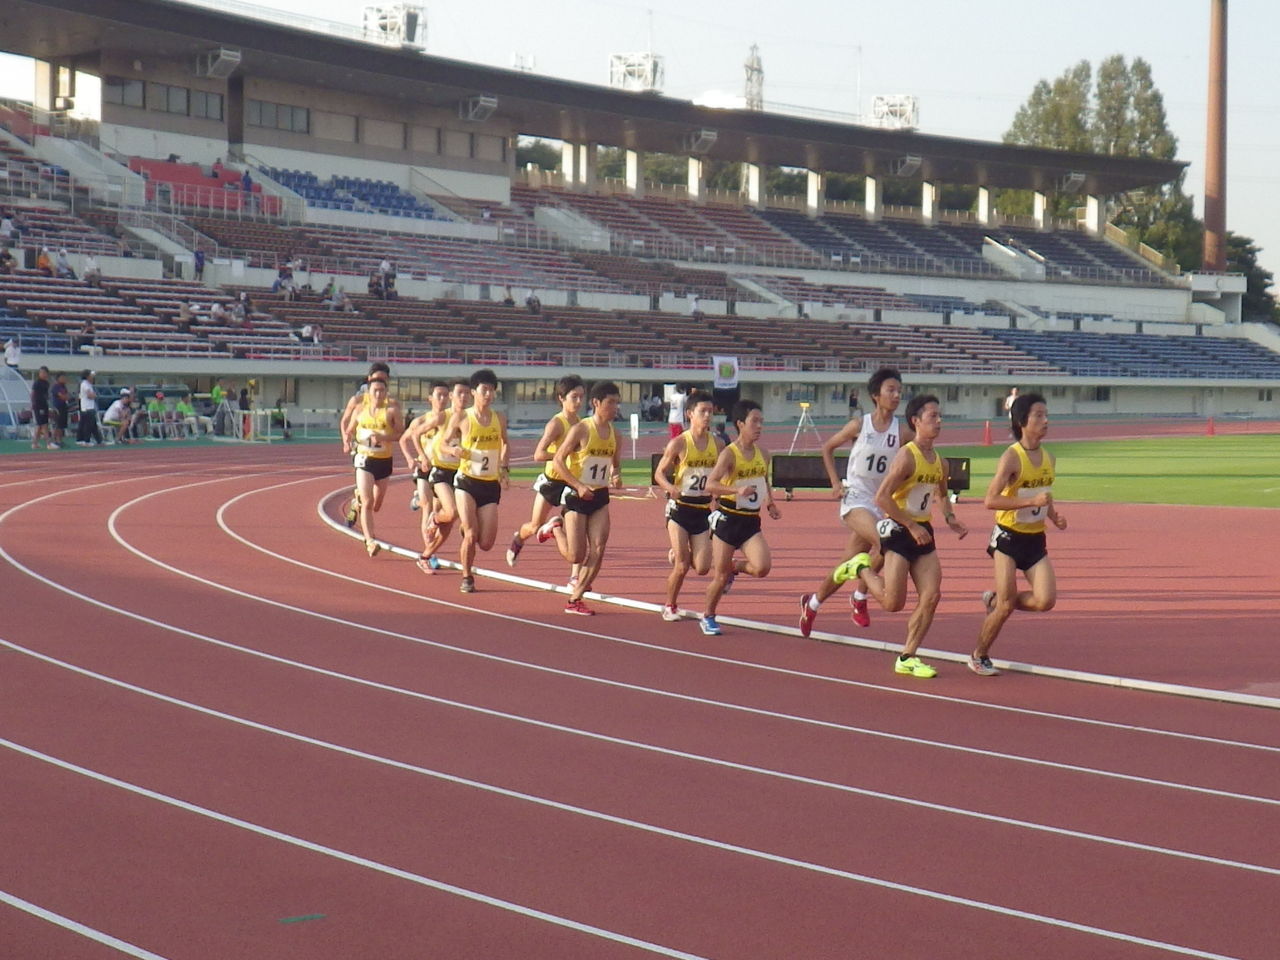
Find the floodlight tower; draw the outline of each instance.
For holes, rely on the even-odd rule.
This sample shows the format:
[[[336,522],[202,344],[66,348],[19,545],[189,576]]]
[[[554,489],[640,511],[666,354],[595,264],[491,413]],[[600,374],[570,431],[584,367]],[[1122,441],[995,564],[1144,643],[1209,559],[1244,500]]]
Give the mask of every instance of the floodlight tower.
[[[758,45],[752,44],[745,65],[745,86],[744,97],[745,109],[751,111],[763,111],[764,107],[763,91],[764,87],[764,73],[760,56]]]
[[[1203,267],[1206,271],[1224,272],[1226,265],[1226,195],[1227,61],[1227,0],[1211,0],[1211,17],[1210,30],[1204,214]]]
[[[364,29],[366,36],[384,43],[397,43],[404,47],[425,50],[426,44],[426,11],[422,3],[401,2],[382,6],[365,6],[364,11]]]

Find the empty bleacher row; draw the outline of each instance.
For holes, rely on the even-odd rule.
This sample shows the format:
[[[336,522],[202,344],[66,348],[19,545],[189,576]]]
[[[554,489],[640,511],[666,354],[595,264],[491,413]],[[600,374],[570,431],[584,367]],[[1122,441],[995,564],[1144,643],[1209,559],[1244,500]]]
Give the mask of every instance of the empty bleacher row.
[[[253,309],[244,323],[212,320],[212,304],[230,306],[239,291],[218,291],[188,281],[104,278],[101,287],[22,271],[0,278],[0,329],[38,349],[56,352],[84,350],[119,355],[346,359],[374,355],[417,361],[656,367],[700,366],[711,353],[741,355],[752,369],[794,370],[867,369],[887,362],[913,374],[972,375],[1239,378],[1280,377],[1280,357],[1251,341],[1222,338],[967,328],[710,315],[700,321],[672,313],[556,307],[534,315],[523,308],[468,301],[381,300],[353,295],[354,312],[331,312],[314,299],[292,301],[252,289]],[[323,346],[300,342],[296,332],[305,325],[323,329]],[[183,303],[193,310],[190,323],[179,322]]]

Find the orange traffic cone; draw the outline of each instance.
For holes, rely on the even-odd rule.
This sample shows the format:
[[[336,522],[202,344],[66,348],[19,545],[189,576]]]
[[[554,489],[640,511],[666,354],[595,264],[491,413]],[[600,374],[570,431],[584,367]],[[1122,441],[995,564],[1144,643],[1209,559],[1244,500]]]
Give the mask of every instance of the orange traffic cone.
[[[1216,435],[1214,416],[1209,416],[1207,422],[1206,431],[1206,435],[1211,437]]]
[[[988,446],[992,445],[991,423],[989,420],[984,422],[982,445],[984,446]]]

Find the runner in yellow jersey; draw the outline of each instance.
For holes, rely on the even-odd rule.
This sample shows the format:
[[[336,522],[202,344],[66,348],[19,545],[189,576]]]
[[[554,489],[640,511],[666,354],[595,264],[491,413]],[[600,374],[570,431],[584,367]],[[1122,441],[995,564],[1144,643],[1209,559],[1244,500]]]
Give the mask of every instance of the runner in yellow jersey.
[[[1003,452],[984,499],[985,508],[996,511],[996,523],[987,551],[994,559],[995,589],[984,593],[983,599],[987,612],[968,665],[977,675],[988,676],[999,674],[989,658],[989,649],[1014,609],[1041,612],[1051,610],[1056,604],[1056,577],[1046,549],[1046,518],[1062,531],[1068,526],[1065,518],[1057,512],[1052,493],[1055,476],[1055,458],[1041,445],[1049,424],[1046,401],[1042,395],[1029,393],[1017,396],[1010,406],[1011,428],[1017,441]],[[1030,591],[1017,590],[1017,571],[1022,571],[1031,587]]]
[[[589,394],[593,414],[572,427],[555,452],[553,464],[567,486],[564,497],[564,530],[570,563],[578,565],[577,583],[573,583],[565,613],[589,616],[595,613],[582,599],[600,573],[610,530],[609,501],[610,487],[621,487],[620,447],[613,421],[617,414],[621,394],[615,382],[604,381],[593,384]]]
[[[560,509],[566,485],[554,466],[553,458],[557,448],[572,427],[580,421],[580,413],[587,391],[580,376],[570,374],[560,378],[556,383],[555,394],[562,408],[546,424],[534,453],[534,460],[546,464],[534,483],[534,499],[531,518],[513,534],[506,556],[508,565],[514,566],[524,543],[536,534],[540,544],[554,537],[561,554],[567,559],[567,546],[560,515],[551,515]]]
[[[966,526],[958,521],[947,497],[945,460],[933,447],[942,425],[938,397],[926,394],[914,397],[907,405],[905,419],[916,435],[894,458],[876,496],[876,504],[885,515],[877,527],[884,564],[881,574],[873,571],[868,553],[860,553],[836,569],[833,575],[838,582],[857,578],[886,611],[897,612],[905,606],[908,575],[916,588],[918,603],[910,618],[903,652],[895,661],[895,672],[920,678],[936,677],[936,670],[917,656],[917,650],[932,623],[940,596],[942,573],[930,521],[933,505],[941,502],[946,523],[961,539],[968,533]]]
[[[403,419],[398,401],[388,395],[387,382],[381,379],[374,379],[369,382],[364,399],[346,425],[343,444],[354,451],[355,478],[360,507],[359,517],[367,551],[371,557],[379,551],[380,546],[375,537],[373,515],[381,508],[387,484],[392,472],[394,446],[403,431]]]
[[[426,520],[424,551],[418,562],[419,569],[432,574],[440,565],[437,554],[451,532],[458,514],[454,483],[460,461],[446,448],[445,437],[449,422],[455,417],[463,416],[472,403],[472,393],[469,378],[460,378],[450,383],[450,405],[445,424],[436,433],[429,450],[430,468],[428,472],[428,484],[433,493],[435,506],[432,515]]]
[[[417,564],[429,574],[435,571],[429,564],[434,551],[426,552],[432,545],[436,507],[434,494],[430,479],[432,449],[439,434],[449,419],[449,386],[441,381],[431,384],[429,395],[430,409],[410,422],[400,440],[400,447],[411,470],[415,488],[410,504],[411,508],[420,511],[420,525],[425,549]]]
[[[498,506],[502,491],[508,485],[509,453],[506,416],[493,409],[499,382],[492,370],[484,369],[473,374],[470,380],[474,406],[452,415],[440,449],[460,462],[454,479],[454,493],[462,529],[462,541],[459,560],[462,570],[461,593],[474,593],[474,562],[477,550],[489,551],[496,540],[498,525]]]
[[[355,453],[348,428],[359,407],[363,402],[370,382],[378,378],[385,383],[389,382],[390,367],[385,363],[379,361],[371,364],[368,374],[355,393],[348,399],[340,419],[339,435],[344,455],[354,457]],[[346,504],[345,517],[348,527],[354,527],[359,515],[359,488],[353,488],[352,496]],[[220,381],[215,386],[215,391],[224,391]]]
[[[767,576],[771,568],[771,552],[761,530],[760,509],[765,508],[773,520],[780,520],[780,513],[773,499],[768,479],[769,453],[758,443],[763,429],[763,413],[758,403],[741,399],[734,407],[731,415],[738,433],[737,439],[724,448],[706,484],[706,492],[719,498],[718,508],[710,517],[712,536],[712,578],[707,588],[705,607],[699,623],[703,634],[720,635],[722,631],[716,619],[718,603],[736,575],[742,573],[759,578]],[[736,550],[742,550],[743,560],[734,560]]]
[[[664,621],[673,622],[681,619],[677,601],[683,583],[690,569],[700,575],[706,575],[711,565],[711,538],[709,521],[712,497],[707,491],[707,485],[723,448],[710,430],[714,407],[713,397],[705,393],[691,391],[685,400],[689,429],[670,440],[657,467],[654,479],[667,493],[666,520],[672,566],[667,582],[667,598],[661,614]]]

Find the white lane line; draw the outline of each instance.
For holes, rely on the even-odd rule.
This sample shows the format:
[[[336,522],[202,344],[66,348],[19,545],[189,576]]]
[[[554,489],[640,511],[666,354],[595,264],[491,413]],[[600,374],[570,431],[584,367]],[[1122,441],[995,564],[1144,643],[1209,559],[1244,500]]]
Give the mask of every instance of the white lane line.
[[[141,551],[121,537],[116,525],[121,512],[165,491],[154,491],[124,503],[111,514],[108,523],[111,534],[126,550],[166,571],[236,596],[295,613],[358,630],[508,665],[605,686],[774,719],[950,751],[1129,782],[1263,804],[1280,806],[1280,799],[1245,794],[950,743],[796,715],[594,676],[473,650],[325,614],[221,584],[166,563]],[[467,612],[474,609],[448,601],[437,600],[330,571],[292,559],[257,546],[224,526],[223,512],[249,492],[224,503],[217,513],[219,525],[232,537],[253,548],[306,569],[417,600],[424,600]],[[17,563],[0,546],[0,554],[34,578],[95,605],[156,626],[254,655],[275,658],[263,653],[184,630],[88,596],[54,582]],[[569,631],[543,623],[504,614],[491,613],[494,617],[562,632]],[[608,640],[620,639],[574,628],[573,633]],[[298,661],[279,660],[295,666]]]
[[[1140,691],[1280,710],[1280,697],[1266,696],[1134,678],[996,659],[994,664],[1006,671]],[[883,652],[896,652],[901,644],[813,630],[808,639]],[[517,575],[498,569],[474,567],[477,576],[551,592],[569,593],[566,587]],[[718,615],[719,623],[765,633],[798,638],[803,637],[798,628],[728,615]],[[586,597],[603,603],[655,613],[662,611],[660,604],[589,590]],[[325,512],[322,505],[336,494],[332,491],[318,502],[317,511],[323,522],[343,536],[362,539],[360,534],[346,528]],[[968,655],[935,648],[920,648],[922,655],[961,664],[967,663]],[[378,542],[388,552],[416,560],[418,553],[385,541]],[[457,568],[457,564],[441,560],[444,566]],[[688,618],[696,615],[687,610],[680,610]]]
[[[128,504],[112,512],[112,535],[131,553],[172,573],[240,597],[365,632],[587,682],[774,719],[959,752],[1105,778],[1280,807],[1280,800],[1197,786],[929,740],[741,705],[587,675],[489,654],[338,618],[217,584],[152,558],[123,540],[114,529],[115,518]],[[177,627],[89,596],[31,570],[0,546],[0,557],[30,577],[86,603],[153,626],[253,656],[355,682],[372,683],[268,654]],[[56,491],[0,514],[0,523],[20,509],[63,494]],[[549,625],[494,613],[501,618],[545,627]],[[429,599],[392,588],[379,588],[417,599]],[[581,635],[612,639],[607,635],[574,630]],[[254,545],[228,530],[237,539],[265,553],[272,553]],[[433,602],[463,610],[472,609],[445,601]],[[324,574],[328,571],[295,561],[289,561]],[[368,585],[366,581],[330,573],[353,582]],[[164,491],[156,491],[130,502],[139,502]],[[220,508],[219,515],[233,501]],[[398,691],[413,696],[413,691]]]
[[[0,737],[0,746],[41,762],[220,823],[443,892],[609,940],[670,957],[706,960],[697,956],[460,887],[266,827],[103,774]],[[780,865],[1004,916],[1205,960],[1240,960],[1231,956],[1152,939],[902,883],[674,831],[649,826],[649,832]],[[602,819],[620,820],[602,815]]]
[[[69,931],[108,947],[128,956],[144,960],[167,960],[164,957],[39,906],[13,894],[0,890],[0,902]]]
[[[50,755],[0,737],[0,746],[19,754],[91,780],[233,827],[337,860],[523,916],[664,956],[686,960],[707,960],[702,957],[494,897],[405,870],[279,831],[137,785]]]
[[[242,499],[305,481],[290,481],[241,494],[224,503],[218,514],[218,525],[234,539],[275,559],[367,587],[413,597],[429,603],[486,616],[660,652],[671,655],[890,694],[1025,716],[1257,751],[1280,753],[1280,746],[1270,745],[1117,722],[933,693],[901,686],[891,686],[713,655],[694,650],[669,647],[495,612],[384,586],[310,565],[256,544],[231,529],[224,519],[226,509]],[[476,567],[477,573],[545,591],[566,592],[565,588],[549,583]],[[324,512],[323,503],[350,488],[342,487],[323,495],[317,505],[317,513],[325,523],[339,532],[355,537]],[[591,592],[590,597],[637,608],[659,610],[658,606],[640,601]],[[865,645],[850,638],[818,631],[815,638],[852,646]],[[419,557],[417,552],[379,541],[387,551],[412,559]],[[735,623],[753,630],[756,622],[722,617],[721,621]],[[865,646],[896,650],[896,645],[866,640]],[[759,624],[785,634],[789,628],[779,628],[771,624]],[[1280,699],[1265,698],[1267,706],[1280,705]],[[457,568],[457,564],[442,559],[443,566]],[[1048,676],[1037,667],[1028,672]]]
[[[1059,827],[879,791],[627,739],[406,690],[338,674],[345,679],[426,702],[595,741],[720,768],[851,795],[900,804],[919,809],[959,816],[982,822],[1031,830],[1036,832],[1267,875],[1280,876],[1280,868],[1276,868]],[[82,667],[0,638],[0,646],[75,674],[169,704],[251,728],[323,748],[512,797],[571,809],[557,802],[415,766],[271,726],[190,702]]]

